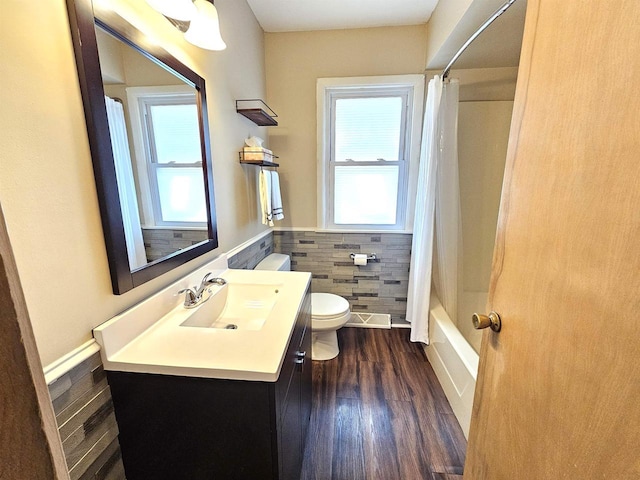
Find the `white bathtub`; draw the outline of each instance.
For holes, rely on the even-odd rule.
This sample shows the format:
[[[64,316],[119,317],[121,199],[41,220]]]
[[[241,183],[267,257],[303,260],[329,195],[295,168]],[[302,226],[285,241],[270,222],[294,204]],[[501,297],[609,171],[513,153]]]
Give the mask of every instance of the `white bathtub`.
[[[429,327],[431,344],[425,347],[426,354],[439,380],[466,437],[468,437],[479,360],[479,356],[456,327],[436,296],[431,294],[430,319]]]

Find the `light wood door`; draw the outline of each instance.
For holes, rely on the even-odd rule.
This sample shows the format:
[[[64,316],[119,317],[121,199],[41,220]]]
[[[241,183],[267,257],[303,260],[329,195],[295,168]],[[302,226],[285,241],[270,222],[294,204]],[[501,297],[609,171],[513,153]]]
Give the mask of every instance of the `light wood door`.
[[[484,332],[464,479],[473,480],[640,479],[640,92],[640,3],[636,0],[529,0],[522,56],[510,136],[487,310],[494,310],[502,315],[502,332]]]

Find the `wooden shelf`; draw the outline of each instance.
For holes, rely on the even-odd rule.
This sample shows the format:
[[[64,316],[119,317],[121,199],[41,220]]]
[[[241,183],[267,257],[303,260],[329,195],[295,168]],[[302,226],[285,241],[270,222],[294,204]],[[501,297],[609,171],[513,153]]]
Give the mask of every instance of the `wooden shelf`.
[[[278,122],[274,119],[277,115],[262,99],[243,99],[241,100],[236,100],[236,111],[250,120],[259,126],[277,126]],[[269,114],[262,106],[266,107],[270,112]]]
[[[253,165],[257,166],[268,167],[279,167],[279,164],[274,162],[270,160],[260,159],[244,159],[244,151],[239,151],[239,160],[241,164]],[[270,159],[276,159],[280,157],[272,154],[267,157]]]

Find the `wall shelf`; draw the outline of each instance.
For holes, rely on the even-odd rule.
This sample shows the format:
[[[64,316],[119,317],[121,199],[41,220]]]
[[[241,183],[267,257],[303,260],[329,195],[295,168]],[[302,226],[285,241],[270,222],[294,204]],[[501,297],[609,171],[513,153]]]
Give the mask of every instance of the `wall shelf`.
[[[243,99],[239,100],[236,100],[236,111],[250,120],[259,126],[277,126],[278,122],[274,118],[278,116],[262,99]],[[262,107],[264,106],[271,113],[269,113]]]
[[[279,167],[279,164],[277,163],[266,161],[242,161],[241,159],[240,164],[245,164],[263,167]]]
[[[269,160],[259,159],[244,159],[244,152],[240,150],[239,155],[239,160],[241,164],[244,164],[265,167],[279,167],[279,164]],[[269,158],[274,159],[280,158],[275,155],[269,155]]]

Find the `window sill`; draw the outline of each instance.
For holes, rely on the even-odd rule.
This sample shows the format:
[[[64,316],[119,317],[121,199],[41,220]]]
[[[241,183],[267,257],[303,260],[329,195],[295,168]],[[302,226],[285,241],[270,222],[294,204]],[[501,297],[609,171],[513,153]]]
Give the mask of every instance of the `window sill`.
[[[168,230],[201,231],[208,231],[207,227],[203,227],[181,226],[175,226],[163,225],[159,226],[147,225],[143,225],[141,230]]]
[[[273,231],[290,231],[294,232],[299,231],[311,231],[319,233],[349,233],[372,234],[413,234],[412,230],[384,230],[374,229],[333,229],[329,228],[307,227],[274,227]]]

